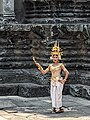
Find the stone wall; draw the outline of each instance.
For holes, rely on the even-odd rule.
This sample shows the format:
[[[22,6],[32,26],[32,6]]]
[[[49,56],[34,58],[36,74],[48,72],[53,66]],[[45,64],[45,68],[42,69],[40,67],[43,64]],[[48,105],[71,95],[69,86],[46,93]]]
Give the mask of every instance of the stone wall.
[[[35,83],[35,84],[48,85],[50,84],[50,73],[49,73],[44,76],[40,73],[34,64],[32,57],[34,56],[39,63],[45,68],[47,67],[50,62],[51,64],[50,58],[49,60],[50,56],[51,49],[53,45],[56,40],[59,42],[63,52],[62,61],[60,62],[63,62],[70,73],[67,84],[66,83],[65,93],[69,93],[67,91],[72,94],[79,96],[79,95],[83,96],[84,96],[85,91],[88,91],[89,91],[90,85],[90,46],[90,5],[90,1],[88,0],[33,0],[13,0],[14,5],[15,9],[13,7],[13,13],[0,15],[0,83],[2,87],[0,91],[3,93],[2,90],[5,90],[5,85],[4,88],[3,88],[2,84],[6,85],[6,87],[9,83],[9,85],[6,89],[8,95],[8,89],[12,84],[12,89],[10,93],[14,94],[13,93],[13,88],[16,89],[15,95],[18,94],[24,96],[27,90],[27,95],[29,90],[31,91],[31,89],[28,84]],[[2,5],[0,8],[0,12],[4,13],[2,12],[5,11],[1,9]],[[42,87],[43,89],[45,88],[47,92],[48,91],[47,87]],[[72,85],[70,88],[71,83],[72,84],[77,86],[73,87]],[[89,92],[88,92],[88,96],[86,92],[86,97],[89,96]],[[84,91],[81,89],[85,87]],[[82,95],[81,95],[80,91],[82,91]],[[8,8],[8,5],[5,7]],[[30,96],[31,93],[28,95]],[[5,4],[4,1],[3,4]],[[62,75],[64,75],[63,72]],[[15,19],[16,16],[16,21]],[[39,85],[34,85],[37,86]],[[79,90],[77,89],[80,88]]]
[[[28,82],[30,78],[31,79],[32,79],[32,75],[36,76],[35,75],[37,72],[33,74],[33,73],[32,69],[36,68],[32,60],[32,56],[34,56],[39,63],[45,68],[47,67],[49,63],[51,63],[50,59],[50,55],[51,49],[53,45],[56,40],[59,41],[61,47],[63,51],[62,61],[69,70],[70,72],[69,82],[72,83],[79,83],[90,85],[90,80],[89,82],[90,77],[89,73],[90,65],[90,58],[89,60],[90,54],[90,47],[89,49],[90,41],[90,26],[88,25],[64,25],[60,24],[58,25],[10,25],[4,26],[4,27],[0,32],[0,66],[2,74],[1,75],[1,80],[0,82]],[[39,79],[44,79],[44,77],[39,73],[40,74]],[[51,34],[53,31],[53,37]],[[11,72],[8,72],[8,68],[9,70]],[[42,83],[44,82],[44,84],[45,84],[44,80]],[[47,80],[48,82],[48,77]]]
[[[32,24],[32,23],[36,24],[34,23],[41,24],[52,24],[65,23],[63,24],[68,23],[82,23],[82,24],[86,22],[89,22],[90,24],[90,1],[88,0],[23,0],[25,1],[19,0],[21,1],[15,0],[17,4],[16,4],[15,8],[18,12],[16,12],[17,19],[19,22]],[[18,8],[18,4],[20,5]],[[22,11],[24,12],[21,12]],[[19,13],[19,16],[18,14]]]

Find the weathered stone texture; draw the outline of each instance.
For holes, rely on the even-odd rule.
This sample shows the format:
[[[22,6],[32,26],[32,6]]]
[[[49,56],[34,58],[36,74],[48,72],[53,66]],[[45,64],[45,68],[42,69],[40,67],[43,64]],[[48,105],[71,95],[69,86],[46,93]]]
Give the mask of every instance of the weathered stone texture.
[[[49,86],[44,86],[36,84],[32,84],[26,83],[28,84],[23,84],[19,86],[18,95],[24,97],[36,97],[49,96],[50,95],[50,91],[48,87]]]
[[[51,62],[50,59],[50,55],[51,49],[53,45],[56,40],[59,42],[63,52],[62,61],[65,65],[68,70],[69,70],[70,74],[64,93],[69,93],[69,84],[75,84],[90,85],[90,30],[90,1],[88,0],[55,0],[56,1],[48,0],[15,0],[15,12],[17,21],[21,24],[17,24],[16,25],[14,20],[13,22],[14,24],[10,24],[10,20],[2,23],[3,20],[1,16],[0,19],[0,83],[24,83],[34,83],[42,85],[50,85],[50,73],[44,76],[38,71],[32,59],[33,55],[36,59],[38,63],[39,62],[45,69]],[[23,86],[25,91],[26,90],[30,90],[32,89],[27,86]],[[22,97],[25,93],[21,91]],[[64,76],[63,72],[61,76]],[[26,96],[29,94],[30,97],[30,95],[28,92]]]
[[[21,1],[21,0],[19,1],[15,0],[16,5],[15,9],[18,11],[17,13],[16,11],[17,20],[20,22],[27,23],[25,24],[30,23],[32,24],[33,23],[47,24],[66,23],[79,23],[90,22],[90,1],[84,0],[52,0],[54,1],[50,0],[27,0]],[[18,12],[21,14],[19,15],[21,16],[18,16]],[[17,6],[20,5],[20,7]],[[23,10],[23,15],[22,13]]]
[[[71,95],[79,97],[83,97],[89,99],[90,101],[90,86],[78,84],[73,84],[75,85],[70,85],[70,89],[69,90]]]
[[[20,83],[12,83],[8,84],[10,83],[6,83],[4,84],[0,84],[0,95],[3,96],[10,95],[8,96],[16,95],[24,97],[36,97],[49,96],[50,95],[50,91],[48,86],[46,85],[42,85],[30,83],[22,83],[24,84]]]
[[[15,82],[15,79],[19,82],[20,79],[23,79],[20,81],[28,81],[32,76],[33,71],[31,71],[28,69],[35,68],[32,58],[33,55],[40,64],[45,68],[47,67],[49,63],[51,63],[50,58],[49,60],[50,56],[51,49],[55,41],[56,40],[60,42],[60,45],[63,51],[62,61],[69,70],[70,71],[70,75],[69,79],[70,83],[77,83],[86,84],[90,85],[89,78],[90,80],[89,71],[90,67],[89,62],[90,64],[89,55],[90,47],[89,49],[90,41],[90,26],[88,25],[62,25],[33,25],[35,26],[27,25],[20,25],[22,26],[16,25],[8,25],[10,26],[5,26],[0,33],[0,68],[3,69],[9,69],[10,73],[8,71],[5,78],[4,74],[6,70],[2,70],[1,80],[2,82],[9,81]],[[51,34],[53,31],[53,36],[51,36]],[[8,81],[8,77],[10,76],[10,78]],[[11,74],[11,75],[8,74],[12,73]],[[42,77],[41,78],[43,81]],[[27,30],[26,28],[27,26]],[[12,80],[13,77],[13,81]]]
[[[9,95],[7,96],[12,95],[17,95],[18,91],[18,85],[16,84],[0,84],[0,96],[5,96]]]

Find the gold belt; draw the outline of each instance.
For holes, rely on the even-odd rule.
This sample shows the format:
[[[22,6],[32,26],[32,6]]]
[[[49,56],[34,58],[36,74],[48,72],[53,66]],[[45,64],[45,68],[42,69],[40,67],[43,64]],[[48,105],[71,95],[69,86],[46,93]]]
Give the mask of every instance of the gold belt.
[[[61,78],[61,75],[60,77],[56,76],[57,77],[51,77],[51,80],[55,82]]]

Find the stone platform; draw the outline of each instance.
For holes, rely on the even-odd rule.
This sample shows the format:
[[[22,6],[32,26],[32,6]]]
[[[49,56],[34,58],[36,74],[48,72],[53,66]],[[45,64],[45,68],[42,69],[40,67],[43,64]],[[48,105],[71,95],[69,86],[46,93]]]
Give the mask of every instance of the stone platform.
[[[33,83],[6,83],[8,84],[4,83],[6,84],[0,84],[0,95],[3,96],[9,95],[10,96],[14,96],[29,97],[45,97],[50,95],[50,85],[41,85]],[[63,91],[63,95],[70,95],[70,94],[77,97],[82,97],[87,99],[90,100],[90,86],[79,84],[65,84],[64,87]]]
[[[42,97],[50,95],[49,94],[49,87],[46,85],[42,85],[31,83],[12,83],[8,84],[0,84],[0,95],[2,96],[11,95],[9,96],[16,95],[24,97]]]
[[[89,99],[90,101],[90,86],[86,85],[78,84],[71,84],[70,87],[69,91],[71,95],[79,97],[83,97]]]
[[[64,95],[63,98],[63,106],[65,111],[64,113],[54,114],[51,113],[51,102],[50,97],[38,97],[28,98],[16,96],[0,96],[0,120],[38,120],[36,119],[41,120],[90,120],[90,101],[82,98],[77,97],[73,97],[69,95]]]

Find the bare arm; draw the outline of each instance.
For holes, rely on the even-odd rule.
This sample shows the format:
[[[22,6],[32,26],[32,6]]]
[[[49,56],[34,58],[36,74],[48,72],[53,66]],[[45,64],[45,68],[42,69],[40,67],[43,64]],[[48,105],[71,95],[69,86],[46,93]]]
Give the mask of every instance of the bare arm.
[[[49,72],[50,67],[48,66],[49,67],[44,70],[43,70],[42,66],[38,63],[36,61],[34,57],[33,56],[33,60],[36,65],[43,75],[47,73],[48,72]]]
[[[61,67],[65,74],[65,76],[63,82],[66,82],[69,75],[69,71],[67,70],[63,64],[62,63],[62,67]]]
[[[49,73],[49,65],[48,68],[45,69],[45,71],[39,63],[35,63],[36,65],[43,75],[47,73],[48,71]]]

